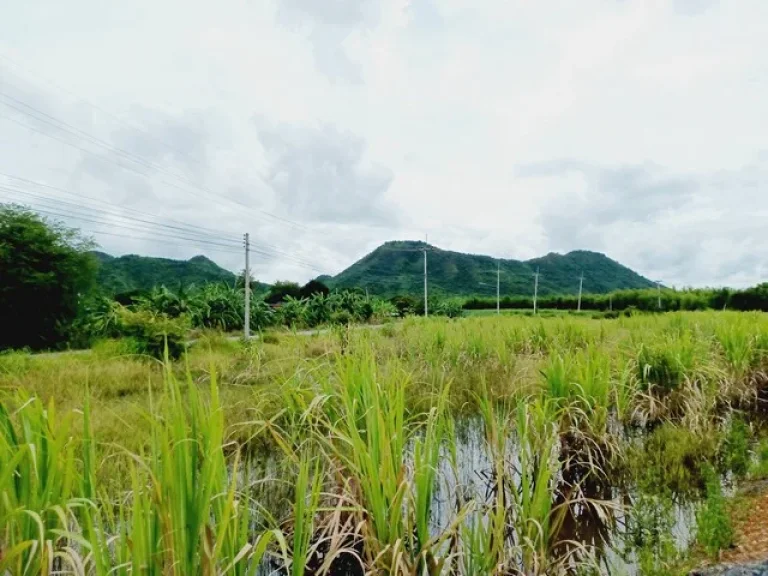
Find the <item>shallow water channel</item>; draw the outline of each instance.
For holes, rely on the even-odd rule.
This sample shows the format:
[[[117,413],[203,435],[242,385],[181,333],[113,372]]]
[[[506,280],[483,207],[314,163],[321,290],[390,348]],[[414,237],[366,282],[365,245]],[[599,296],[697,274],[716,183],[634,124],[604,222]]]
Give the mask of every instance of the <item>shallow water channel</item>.
[[[578,548],[567,543],[574,542],[582,545],[594,555],[593,561],[601,574],[624,574],[632,576],[638,572],[634,550],[627,550],[627,531],[633,506],[639,495],[630,487],[604,478],[603,482],[586,481],[580,484],[581,497],[578,502],[568,506],[558,538],[564,545],[554,547],[560,554]],[[433,503],[433,529],[436,534],[447,528],[455,517],[458,493],[466,501],[470,499],[480,502],[487,501],[491,481],[492,463],[487,450],[482,420],[472,419],[464,422],[456,439],[456,472],[447,457],[441,460],[440,481]],[[695,538],[697,497],[676,498],[666,504],[666,527],[677,550],[682,552],[692,544]],[[516,439],[512,436],[509,440],[508,464],[516,475],[520,465]],[[557,484],[571,483],[561,471]],[[563,503],[563,495],[554,495],[554,504]]]
[[[571,555],[573,559],[588,557],[595,568],[593,573],[632,576],[638,573],[638,545],[636,531],[648,539],[647,531],[681,552],[686,550],[695,540],[696,512],[702,495],[698,493],[661,497],[642,494],[628,481],[603,477],[600,482],[590,478],[580,482],[566,477],[568,473],[562,466],[554,484],[557,488],[577,486],[578,498],[565,498],[565,490],[553,490],[553,505],[567,507],[556,541],[551,547],[553,555]],[[442,534],[454,521],[462,503],[472,502],[478,504],[477,510],[492,499],[493,470],[482,419],[470,418],[457,425],[454,453],[443,450],[431,511],[431,528],[433,535]],[[285,518],[285,504],[291,500],[292,480],[283,475],[278,457],[262,458],[258,469],[251,470],[249,476],[260,480],[252,484],[255,498],[275,519]],[[519,448],[513,436],[507,441],[508,455],[504,462],[519,476]],[[363,574],[360,570],[349,565],[332,573],[340,576]],[[281,574],[280,567],[266,564],[260,574]],[[485,521],[482,517],[469,514],[462,522]],[[723,486],[727,492],[733,484],[723,477]],[[642,442],[642,436],[635,441]]]

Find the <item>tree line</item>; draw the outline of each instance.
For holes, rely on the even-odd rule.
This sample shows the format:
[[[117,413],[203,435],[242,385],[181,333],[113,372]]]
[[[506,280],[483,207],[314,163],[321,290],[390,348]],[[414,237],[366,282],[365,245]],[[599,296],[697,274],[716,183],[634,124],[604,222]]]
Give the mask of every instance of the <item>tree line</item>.
[[[639,289],[615,291],[607,294],[582,294],[581,310],[606,311],[612,310],[618,312],[633,309],[646,312],[670,311],[720,310],[725,309],[741,311],[768,311],[768,283],[763,283],[756,286],[744,289],[712,288],[673,290],[666,288],[660,289]],[[577,295],[548,295],[537,297],[537,306],[541,309],[576,310],[579,304]],[[533,297],[505,297],[500,300],[500,308],[505,309],[529,309],[533,307]],[[495,298],[472,297],[465,300],[462,307],[466,310],[494,309],[497,303]]]
[[[91,252],[93,243],[76,230],[44,218],[22,207],[0,204],[0,350],[17,348],[48,349],[67,347],[85,347],[98,338],[125,337],[136,341],[137,351],[158,355],[168,342],[172,355],[180,351],[189,332],[196,329],[213,329],[230,332],[244,329],[244,277],[232,284],[220,283],[172,287],[160,286],[146,292],[134,292],[115,296],[103,294],[96,283],[97,263]],[[413,295],[400,295],[389,298],[369,297],[360,289],[331,290],[321,282],[313,280],[302,286],[292,282],[276,282],[265,295],[251,298],[250,323],[254,331],[278,325],[300,328],[356,322],[382,321],[392,316],[424,315],[424,299]],[[582,310],[605,311],[658,311],[721,309],[768,311],[768,283],[741,290],[722,289],[656,290],[652,289],[615,291],[609,294],[583,294],[581,302]],[[463,300],[432,295],[428,301],[429,314],[457,317],[465,310],[494,309],[497,299],[474,297]],[[538,307],[542,309],[576,310],[578,297],[546,295],[538,298]],[[502,309],[530,309],[533,305],[532,297],[503,297],[499,303]]]
[[[245,314],[245,280],[242,274],[234,283],[219,282],[178,287],[158,286],[148,291],[134,291],[115,295],[105,294],[97,282],[98,262],[92,253],[93,243],[78,231],[42,217],[22,207],[0,204],[0,350],[26,348],[37,350],[88,346],[100,338],[125,338],[134,341],[136,352],[161,356],[167,348],[172,357],[180,353],[191,331],[209,329],[231,332],[243,330]],[[421,311],[408,300],[389,300],[368,296],[360,289],[331,290],[321,282],[312,280],[303,286],[292,282],[277,282],[263,295],[253,295],[250,306],[250,329],[257,331],[273,326],[308,328],[323,325],[371,322]],[[441,306],[434,302],[433,312],[451,315],[460,314],[460,305],[454,304]]]

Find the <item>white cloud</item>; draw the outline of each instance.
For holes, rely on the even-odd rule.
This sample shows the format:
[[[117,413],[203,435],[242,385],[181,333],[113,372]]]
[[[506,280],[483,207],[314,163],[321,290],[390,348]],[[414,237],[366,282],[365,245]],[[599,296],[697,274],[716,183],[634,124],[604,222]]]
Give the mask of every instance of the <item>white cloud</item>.
[[[81,0],[64,3],[31,0],[6,7],[0,25],[0,68],[0,90],[115,146],[141,156],[164,170],[138,166],[148,177],[115,165],[127,162],[102,148],[0,104],[0,114],[91,151],[90,155],[1,118],[0,170],[176,220],[240,235],[244,231],[333,274],[386,239],[424,236],[442,247],[513,257],[531,257],[555,249],[597,248],[646,274],[677,284],[746,284],[764,279],[768,248],[759,225],[767,210],[768,115],[762,113],[768,92],[767,38],[768,4],[763,2],[602,0],[548,2],[441,0],[268,0],[212,5],[201,0],[138,1],[128,5]],[[188,257],[206,248],[103,235],[99,239],[108,251]],[[306,279],[315,273],[288,259],[257,260],[260,277]],[[236,253],[209,254],[232,269],[241,266]],[[119,116],[121,121],[82,101],[82,97]],[[265,213],[301,224],[291,226]]]

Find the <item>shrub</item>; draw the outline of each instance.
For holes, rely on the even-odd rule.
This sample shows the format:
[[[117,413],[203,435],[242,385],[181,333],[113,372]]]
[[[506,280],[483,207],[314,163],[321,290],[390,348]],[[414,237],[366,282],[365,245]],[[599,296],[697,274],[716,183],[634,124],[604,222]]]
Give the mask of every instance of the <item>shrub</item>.
[[[143,310],[135,312],[124,308],[120,318],[120,331],[123,335],[133,339],[136,343],[139,352],[161,359],[164,357],[166,347],[169,358],[178,359],[184,351],[186,334],[189,328],[188,321],[184,316],[173,318]]]
[[[621,313],[622,318],[623,317],[630,317],[637,314],[639,310],[636,306],[630,305],[625,308]]]
[[[282,323],[287,326],[294,327],[301,326],[306,323],[307,315],[307,301],[303,299],[298,299],[291,296],[286,296],[281,306],[278,311],[278,315]]]
[[[353,320],[352,314],[346,310],[339,310],[331,313],[330,323],[334,325],[345,325],[350,324]]]
[[[447,300],[440,302],[435,311],[435,314],[445,316],[451,318],[457,318],[463,316],[463,310],[461,302],[457,300]]]
[[[262,334],[261,339],[263,343],[268,344],[276,345],[280,343],[280,339],[278,335],[273,332],[270,332]]]

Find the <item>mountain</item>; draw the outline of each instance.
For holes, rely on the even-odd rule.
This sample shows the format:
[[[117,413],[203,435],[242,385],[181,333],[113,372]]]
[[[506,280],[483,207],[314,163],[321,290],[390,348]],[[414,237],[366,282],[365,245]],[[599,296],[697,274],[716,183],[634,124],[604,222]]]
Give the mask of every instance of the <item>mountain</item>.
[[[579,289],[579,276],[584,273],[584,293],[606,293],[616,289],[645,288],[656,286],[652,282],[603,254],[589,251],[574,251],[564,255],[553,253],[529,261],[499,260],[489,256],[469,254],[443,250],[420,241],[392,241],[384,244],[334,277],[324,279],[330,287],[367,287],[371,294],[388,295],[407,293],[418,294],[423,292],[424,249],[427,249],[429,291],[446,295],[467,296],[496,296],[497,265],[500,266],[500,291],[503,296],[530,295],[533,289],[535,271],[539,269],[539,294],[577,294]]]
[[[235,274],[219,266],[205,256],[199,255],[187,260],[178,260],[131,255],[116,257],[100,252],[91,252],[99,264],[97,282],[104,291],[114,294],[139,290],[149,290],[156,286],[164,285],[172,290],[182,286],[197,285],[213,282],[225,282],[231,285],[237,279]],[[255,292],[265,291],[266,285],[254,281],[251,288]]]

